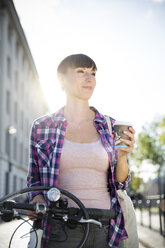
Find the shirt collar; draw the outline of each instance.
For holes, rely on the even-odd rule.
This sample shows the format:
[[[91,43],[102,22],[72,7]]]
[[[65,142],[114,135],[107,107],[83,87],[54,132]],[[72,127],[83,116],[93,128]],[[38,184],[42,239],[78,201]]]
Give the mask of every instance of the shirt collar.
[[[66,122],[66,120],[64,116],[64,107],[63,107],[60,109],[52,115],[52,118],[55,123],[55,127],[57,127],[59,125],[61,124],[59,123]],[[92,110],[96,113],[95,117],[94,122],[103,124],[103,126],[106,122],[106,118],[105,120],[104,114],[103,116],[95,107],[91,106],[90,107],[91,111]]]
[[[65,117],[64,116],[64,107],[62,107],[62,108],[58,110],[58,111],[53,114],[52,113],[52,118],[55,124],[55,128],[56,127],[61,123],[66,121]]]
[[[96,122],[100,123],[104,125],[106,123],[106,119],[105,119],[104,115],[101,114],[95,107],[91,106],[90,105],[90,109],[94,111],[95,111],[96,115],[94,121],[95,122]]]

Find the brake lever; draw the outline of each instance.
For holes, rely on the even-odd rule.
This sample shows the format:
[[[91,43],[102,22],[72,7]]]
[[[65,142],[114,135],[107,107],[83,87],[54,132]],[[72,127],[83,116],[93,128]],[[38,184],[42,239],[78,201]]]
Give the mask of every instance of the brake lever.
[[[82,218],[77,222],[84,223],[92,223],[98,225],[101,229],[102,227],[102,223],[99,221],[92,219],[86,219]]]
[[[66,222],[69,220],[76,221],[82,223],[92,223],[98,225],[101,229],[102,227],[102,223],[101,222],[94,219],[84,219],[82,216],[80,220],[78,217],[72,217],[74,216],[70,217],[67,215],[63,215],[65,216],[61,216],[61,220],[62,219]]]

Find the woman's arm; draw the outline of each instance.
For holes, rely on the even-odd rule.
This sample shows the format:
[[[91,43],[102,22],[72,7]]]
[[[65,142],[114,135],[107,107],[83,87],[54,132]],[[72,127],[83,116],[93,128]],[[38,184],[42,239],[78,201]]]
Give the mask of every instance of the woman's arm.
[[[38,165],[38,161],[37,148],[35,147],[36,143],[36,129],[35,122],[32,127],[30,138],[30,160],[28,173],[27,180],[27,186],[30,187],[37,186],[41,186],[40,177],[39,169]],[[41,194],[42,194],[42,191],[37,191],[33,192],[30,192],[29,195],[29,200],[32,201],[32,200],[36,195]]]
[[[122,183],[125,182],[126,178],[127,179],[129,172],[128,164],[127,161],[127,157],[125,156],[121,156],[123,157],[118,158],[118,160],[116,168],[116,179],[117,181]]]

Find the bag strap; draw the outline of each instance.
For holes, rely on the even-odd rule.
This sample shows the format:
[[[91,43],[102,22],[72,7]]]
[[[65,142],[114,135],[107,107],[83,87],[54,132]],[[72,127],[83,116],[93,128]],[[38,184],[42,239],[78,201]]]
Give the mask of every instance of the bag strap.
[[[108,127],[110,135],[111,137],[112,135],[112,127],[111,122],[109,117],[105,115],[105,117]]]

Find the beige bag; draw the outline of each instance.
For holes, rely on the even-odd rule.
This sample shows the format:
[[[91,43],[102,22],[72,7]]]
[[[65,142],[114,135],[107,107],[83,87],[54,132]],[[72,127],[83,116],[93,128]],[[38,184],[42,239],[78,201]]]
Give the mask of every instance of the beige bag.
[[[137,229],[136,217],[134,207],[132,201],[125,190],[118,189],[117,191],[120,201],[121,206],[123,213],[125,222],[125,226],[128,236],[129,237],[125,240],[124,241],[124,248],[139,248],[138,236]],[[105,116],[109,130],[110,135],[112,135],[112,128],[110,120],[111,119],[107,116]]]

